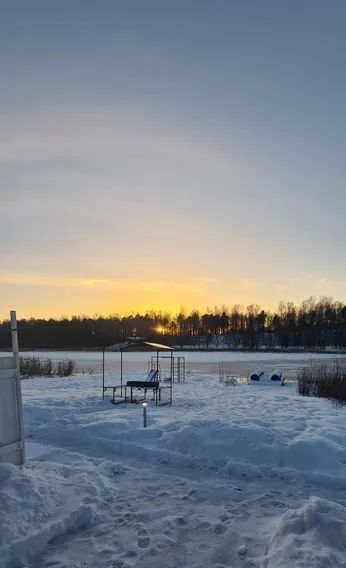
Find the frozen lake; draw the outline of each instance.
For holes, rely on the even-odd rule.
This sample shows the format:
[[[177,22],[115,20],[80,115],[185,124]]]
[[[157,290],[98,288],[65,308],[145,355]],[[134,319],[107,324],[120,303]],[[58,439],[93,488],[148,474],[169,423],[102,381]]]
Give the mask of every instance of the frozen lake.
[[[282,369],[285,376],[290,379],[294,379],[298,369],[312,361],[316,361],[328,358],[345,357],[339,355],[308,353],[292,353],[284,354],[280,353],[236,352],[189,352],[177,351],[174,355],[185,356],[187,371],[204,375],[213,375],[218,376],[218,366],[221,361],[231,366],[232,373],[247,377],[254,370],[260,367],[267,373],[276,368]],[[25,356],[33,355],[42,358],[50,358],[54,361],[72,359],[76,361],[78,368],[88,372],[93,371],[99,373],[102,369],[102,352],[70,351],[40,351],[38,352],[25,352],[21,354]],[[124,368],[127,373],[137,372],[141,370],[146,374],[151,353],[124,353]],[[120,354],[115,352],[106,352],[105,367],[106,371],[113,372],[115,376],[120,370]]]

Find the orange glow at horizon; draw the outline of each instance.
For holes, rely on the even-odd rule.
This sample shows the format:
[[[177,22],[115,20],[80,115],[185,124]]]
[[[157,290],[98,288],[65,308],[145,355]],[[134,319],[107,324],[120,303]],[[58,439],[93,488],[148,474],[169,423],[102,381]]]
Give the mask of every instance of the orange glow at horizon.
[[[311,289],[317,295],[323,295],[324,290],[328,289],[328,283],[322,278],[314,284],[304,283],[297,279],[284,283],[236,277],[219,280],[212,276],[187,277],[183,280],[171,279],[98,278],[91,276],[79,278],[48,274],[8,274],[0,276],[0,289],[2,298],[0,319],[8,319],[9,309],[16,309],[19,318],[40,317],[44,318],[55,317],[88,316],[99,315],[103,316],[122,315],[155,311],[177,314],[182,309],[188,312],[194,309],[201,311],[211,308],[224,306],[257,304],[266,309],[274,309],[280,300],[290,300],[298,302],[312,294]]]

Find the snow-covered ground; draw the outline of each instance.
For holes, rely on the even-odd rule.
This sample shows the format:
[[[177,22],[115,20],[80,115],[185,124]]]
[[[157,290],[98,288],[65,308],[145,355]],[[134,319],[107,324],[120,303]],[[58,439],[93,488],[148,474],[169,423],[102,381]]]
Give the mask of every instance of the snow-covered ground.
[[[148,407],[149,428],[142,428],[142,405],[114,405],[101,398],[101,375],[86,375],[63,379],[33,379],[22,382],[28,452],[30,456],[24,468],[0,464],[0,566],[5,568],[162,568],[189,567],[337,568],[346,566],[346,407],[336,407],[326,400],[299,397],[294,384],[286,386],[253,384],[225,385],[218,382],[217,371],[202,373],[191,363],[186,383],[175,385],[173,407]],[[143,371],[137,370],[137,356],[131,355],[136,363],[131,378],[143,377]],[[113,371],[108,371],[108,382],[112,384]]]

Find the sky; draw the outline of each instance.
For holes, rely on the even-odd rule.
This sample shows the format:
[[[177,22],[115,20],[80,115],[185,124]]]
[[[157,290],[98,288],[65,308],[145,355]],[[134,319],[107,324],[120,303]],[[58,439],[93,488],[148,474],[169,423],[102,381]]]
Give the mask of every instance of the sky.
[[[346,134],[346,2],[340,0],[61,0],[0,0],[0,193],[0,318],[6,318],[10,309],[16,309],[19,317],[127,313],[151,309],[172,311],[211,306],[256,303],[271,309],[281,300],[301,301],[309,296],[331,296],[346,302],[345,224]]]

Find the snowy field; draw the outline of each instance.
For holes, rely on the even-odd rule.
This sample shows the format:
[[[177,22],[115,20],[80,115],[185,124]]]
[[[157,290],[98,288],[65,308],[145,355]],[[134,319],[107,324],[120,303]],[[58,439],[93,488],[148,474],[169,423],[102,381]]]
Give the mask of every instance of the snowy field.
[[[173,407],[148,407],[149,428],[142,428],[142,405],[112,405],[101,397],[101,376],[86,374],[70,378],[40,378],[23,381],[23,392],[27,448],[30,458],[23,469],[0,464],[0,568],[205,568],[212,567],[311,568],[346,567],[346,407],[336,407],[326,400],[299,397],[294,383],[285,386],[253,384],[232,386],[218,383],[217,364],[220,360],[246,365],[247,373],[257,366],[259,355],[245,354],[220,354],[192,353],[186,383],[175,385]],[[130,354],[130,378],[143,378],[143,354]],[[282,355],[262,354],[262,367],[276,368]],[[305,363],[301,354],[288,358],[290,371]],[[114,370],[107,370],[108,382],[113,383],[117,365],[114,358]]]

